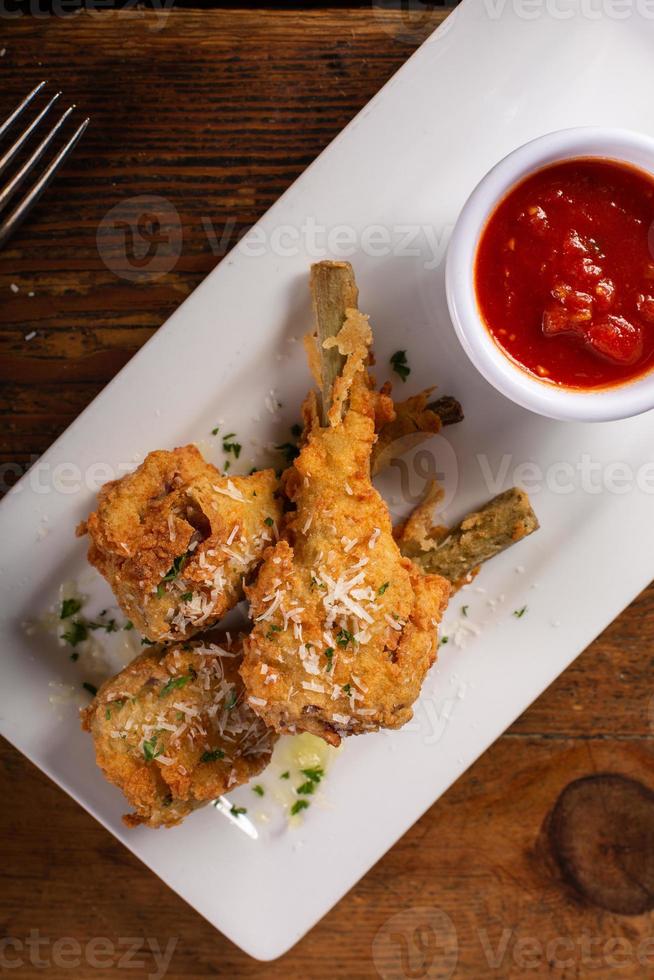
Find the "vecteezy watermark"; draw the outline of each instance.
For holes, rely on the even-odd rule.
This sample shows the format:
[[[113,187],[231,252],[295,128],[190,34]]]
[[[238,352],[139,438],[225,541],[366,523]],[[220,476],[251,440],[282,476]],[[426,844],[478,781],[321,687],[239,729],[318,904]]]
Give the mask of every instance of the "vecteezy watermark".
[[[564,971],[582,968],[602,976],[602,971],[612,971],[627,967],[643,967],[646,976],[654,966],[654,935],[633,940],[624,936],[601,936],[584,933],[577,936],[561,935],[544,939],[521,934],[510,928],[504,928],[499,935],[492,938],[487,929],[483,928],[476,931],[488,967],[493,971],[501,971],[516,968],[523,972],[547,970],[550,975],[555,971]]]
[[[429,37],[429,41],[442,39],[453,26],[459,11],[453,0],[447,5],[455,8],[446,15],[441,6],[432,0],[372,0],[371,5],[377,22],[387,34],[391,35],[394,40],[410,45],[416,46]],[[438,32],[429,36],[439,26]]]
[[[141,195],[124,199],[108,211],[97,228],[96,241],[99,254],[106,266],[118,277],[130,281],[155,281],[174,268],[182,252],[183,234],[179,214],[173,204],[164,197],[153,195]]]
[[[25,970],[31,967],[39,971],[55,967],[61,970],[77,970],[87,968],[98,970],[140,970],[139,976],[152,980],[162,980],[167,974],[178,942],[178,938],[171,938],[164,944],[151,937],[121,937],[115,940],[104,937],[94,937],[83,943],[74,937],[62,937],[55,939],[42,935],[38,929],[32,929],[26,937],[7,936],[0,938],[0,972],[19,970],[26,976]]]
[[[448,980],[455,972],[458,961],[458,940],[457,931],[451,918],[442,909],[426,906],[405,908],[389,918],[377,932],[372,945],[373,963],[381,980]]]
[[[482,0],[484,10],[490,20],[500,20],[506,13],[526,21],[534,21],[546,18],[561,21],[568,21],[574,18],[589,21],[609,20],[623,21],[635,16],[650,20],[654,20],[654,0]]]
[[[148,7],[141,6],[138,0],[126,0],[117,8],[114,0],[0,0],[0,19],[16,19],[26,16],[43,19],[51,17],[64,18],[75,17],[82,13],[86,16],[101,17],[105,20],[110,17],[129,18],[133,22],[136,17],[142,18],[150,31],[157,32],[162,29],[174,4],[174,0],[150,0]]]
[[[222,257],[233,247],[246,258],[257,259],[270,255],[282,260],[304,255],[310,262],[327,258],[346,259],[361,254],[377,260],[386,257],[414,259],[427,271],[433,271],[443,264],[452,227],[451,223],[439,228],[429,223],[401,222],[390,224],[375,223],[359,226],[348,224],[326,224],[307,214],[301,222],[275,225],[257,225],[239,234],[237,223],[232,217],[219,227],[208,215],[199,219],[212,255]],[[161,196],[143,195],[124,199],[111,209],[100,222],[96,236],[97,247],[103,262],[118,277],[132,281],[157,279],[173,269],[182,253],[183,235],[179,214],[172,202]]]

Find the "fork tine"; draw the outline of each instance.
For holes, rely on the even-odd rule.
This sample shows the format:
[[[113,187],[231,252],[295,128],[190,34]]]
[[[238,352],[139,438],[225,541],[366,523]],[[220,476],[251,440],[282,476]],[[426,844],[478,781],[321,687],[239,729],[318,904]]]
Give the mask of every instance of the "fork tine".
[[[20,169],[9,182],[0,192],[0,211],[2,211],[30,173],[74,109],[76,105],[71,105],[61,116],[57,122],[36,148]]]
[[[6,132],[18,117],[47,83],[45,79],[38,84],[34,88],[21,102],[5,121],[0,126],[0,138],[2,138]]]
[[[39,179],[21,200],[14,209],[0,225],[0,248],[2,247],[37,201],[48,185],[59,167],[65,160],[74,147],[89,124],[90,119],[87,117],[80,125],[75,132],[48,165]]]
[[[0,159],[0,176],[34,131],[51,108],[60,97],[61,92],[57,92],[37,115]]]

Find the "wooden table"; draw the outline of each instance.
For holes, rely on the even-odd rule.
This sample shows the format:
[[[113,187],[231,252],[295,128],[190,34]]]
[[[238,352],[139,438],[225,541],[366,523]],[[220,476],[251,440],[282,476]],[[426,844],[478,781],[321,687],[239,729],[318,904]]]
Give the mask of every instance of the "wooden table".
[[[53,940],[68,936],[84,945],[95,937],[109,937],[112,952],[100,954],[102,968],[50,966],[47,977],[110,977],[126,970],[124,937],[147,937],[161,945],[177,940],[168,977],[358,978],[450,976],[451,948],[432,948],[428,930],[414,936],[413,925],[428,927],[431,907],[448,915],[458,936],[458,977],[643,977],[654,972],[651,910],[654,904],[654,835],[652,766],[654,590],[650,587],[573,665],[292,952],[276,964],[257,965],[211,928],[78,807],[6,743],[2,747],[3,799],[0,844],[0,907],[3,932],[24,942],[32,929]],[[4,477],[42,452],[217,263],[200,219],[208,215],[230,243],[257,219],[445,15],[361,10],[171,12],[165,21],[144,13],[3,21],[1,113],[44,75],[94,117],[84,141],[31,220],[0,256],[1,456]],[[157,281],[127,282],[104,266],[96,246],[96,229],[108,209],[137,193],[162,195],[175,204],[182,218],[185,248],[175,267]],[[12,945],[0,953],[24,961],[12,974],[31,978],[39,971]],[[561,794],[575,779],[616,773],[619,779],[590,779],[567,792],[551,818]],[[156,973],[151,952],[143,969],[125,975]],[[570,883],[584,875],[584,895]],[[52,958],[52,945],[40,948],[40,956]]]

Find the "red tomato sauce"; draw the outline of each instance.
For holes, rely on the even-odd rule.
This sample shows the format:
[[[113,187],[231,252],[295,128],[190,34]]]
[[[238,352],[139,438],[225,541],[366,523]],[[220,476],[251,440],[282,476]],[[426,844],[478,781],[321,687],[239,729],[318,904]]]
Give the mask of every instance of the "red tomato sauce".
[[[512,189],[492,214],[481,236],[475,262],[475,286],[478,308],[494,341],[513,361],[545,382],[582,389],[606,387],[630,381],[654,368],[654,178],[628,165],[601,159],[578,159],[549,166],[531,175]]]

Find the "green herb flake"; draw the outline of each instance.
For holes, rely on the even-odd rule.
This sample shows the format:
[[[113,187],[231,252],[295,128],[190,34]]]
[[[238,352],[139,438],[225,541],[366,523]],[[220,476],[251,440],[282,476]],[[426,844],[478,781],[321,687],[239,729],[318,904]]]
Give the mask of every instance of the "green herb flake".
[[[316,784],[309,780],[297,788],[296,793],[304,795],[310,795],[314,793]]]
[[[316,767],[307,768],[301,770],[302,774],[312,781],[317,783],[321,781],[324,776],[324,769],[318,766]]]
[[[342,628],[337,635],[337,645],[341,647],[347,647],[348,643],[353,642],[354,640],[354,635],[347,630]]]
[[[219,749],[215,749],[206,751],[201,755],[200,760],[201,763],[212,763],[220,760],[224,758],[225,754],[223,750]]]
[[[390,357],[390,363],[393,369],[404,382],[406,381],[411,371],[407,361],[406,350],[398,350]]]
[[[94,697],[97,695],[98,690],[96,686],[88,682],[83,682],[82,687],[89,693]]]
[[[247,808],[234,805],[233,804],[230,811],[233,816],[237,817],[247,813]]]
[[[517,610],[514,610],[513,615],[515,617],[519,619],[523,617],[526,612],[528,608],[528,606],[526,605]]]
[[[64,640],[73,646],[88,639],[88,631],[86,625],[82,622],[78,620],[74,620],[72,623],[70,628],[62,634]]]
[[[128,620],[123,627],[124,632],[125,631],[131,631],[134,629],[134,625],[132,621]]]
[[[467,605],[463,605],[461,609],[462,615],[467,618],[468,616],[468,612],[469,606]]]
[[[148,646],[152,646],[156,645],[156,641],[151,640],[146,637],[142,637],[141,640],[141,645]]]
[[[211,434],[214,436],[217,435],[220,430],[220,426],[216,426],[211,430]]]
[[[290,812],[292,816],[299,814],[303,810],[308,808],[310,804],[306,799],[298,799],[291,808]]]
[[[325,651],[325,656],[327,660],[327,664],[326,671],[328,673],[332,670],[333,664],[334,649],[332,647],[328,647]]]
[[[280,774],[280,779],[289,779],[290,777],[290,770],[289,772],[288,770]]]
[[[446,645],[449,641],[449,637],[446,635],[441,637],[440,641],[440,645]]]
[[[389,588],[390,582],[386,582],[378,589],[377,594],[379,596],[383,596],[387,589]]]
[[[257,784],[252,787],[253,792],[259,796],[259,797],[263,797],[265,794],[264,788],[259,784]]]
[[[71,617],[81,610],[82,606],[82,602],[75,598],[69,598],[62,601],[60,613],[60,619],[63,620]]]
[[[146,761],[150,762],[155,760],[163,752],[163,748],[157,748],[157,743],[158,739],[156,734],[149,740],[145,740],[143,743],[143,751]]]
[[[349,697],[351,694],[351,685],[348,683],[342,686],[342,691]]]
[[[170,678],[166,684],[162,688],[159,694],[160,699],[164,697],[173,691],[182,688],[192,679],[191,675],[181,675],[179,676]]]
[[[285,456],[287,464],[290,466],[299,454],[299,448],[295,444],[288,442],[278,445],[274,448]]]
[[[264,522],[267,526],[271,527],[274,525],[274,521],[272,517],[266,517],[264,521]]]
[[[235,437],[235,433],[229,433],[223,437],[223,441],[222,448],[225,453],[233,453],[233,454],[237,460],[240,456],[242,446],[239,442],[233,441]]]
[[[180,601],[186,603],[191,601],[193,597],[193,592],[191,591],[187,591],[189,592],[185,592],[180,595]]]
[[[105,718],[106,720],[110,720],[111,718],[111,711],[108,707],[105,712]]]

